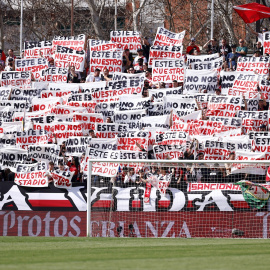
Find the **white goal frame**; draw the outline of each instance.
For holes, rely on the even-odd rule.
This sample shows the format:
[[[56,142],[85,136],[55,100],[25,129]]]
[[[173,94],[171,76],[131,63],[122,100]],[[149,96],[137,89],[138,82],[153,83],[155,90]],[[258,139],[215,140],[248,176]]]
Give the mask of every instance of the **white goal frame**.
[[[163,165],[170,164],[177,164],[175,163],[182,164],[199,164],[203,163],[208,165],[217,163],[221,165],[234,163],[235,164],[259,164],[267,166],[270,166],[270,160],[137,160],[139,159],[133,160],[128,160],[100,159],[89,159],[88,162],[87,188],[87,225],[86,223],[87,229],[87,237],[92,237],[91,218],[91,186],[92,168],[92,164],[96,162],[113,163],[125,164],[132,163],[139,163]]]

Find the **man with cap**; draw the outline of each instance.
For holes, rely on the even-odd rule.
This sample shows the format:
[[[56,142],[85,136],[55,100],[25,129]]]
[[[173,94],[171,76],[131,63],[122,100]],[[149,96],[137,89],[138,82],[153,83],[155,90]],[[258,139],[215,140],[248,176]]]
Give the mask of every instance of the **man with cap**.
[[[139,70],[143,70],[143,63],[147,63],[147,59],[146,58],[143,54],[143,49],[139,48],[137,51],[138,55],[135,58],[133,62],[134,69],[137,71]],[[143,60],[142,64],[140,67],[141,62],[139,63],[139,61],[137,60],[141,59]]]
[[[193,49],[197,50],[200,54],[200,49],[199,48],[195,43],[195,38],[191,38],[191,40],[190,44],[187,48],[186,50],[186,54],[190,54]]]

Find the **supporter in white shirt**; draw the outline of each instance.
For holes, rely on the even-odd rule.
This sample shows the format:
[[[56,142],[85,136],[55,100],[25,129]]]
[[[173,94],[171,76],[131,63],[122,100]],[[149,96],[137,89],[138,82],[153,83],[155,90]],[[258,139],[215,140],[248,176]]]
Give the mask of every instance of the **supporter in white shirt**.
[[[143,56],[143,49],[139,49],[137,50],[138,56],[136,56],[133,62],[133,66],[136,71],[141,70],[143,71],[143,65],[140,66],[138,60],[139,59],[143,59],[143,63],[147,63],[147,60],[145,56]]]
[[[136,182],[137,174],[135,174],[134,168],[129,168],[129,170],[127,174],[124,179],[124,183],[126,184],[127,183],[134,183]]]
[[[93,75],[89,74],[86,79],[86,82],[98,82],[102,80],[101,76],[100,75],[100,69],[96,68]]]

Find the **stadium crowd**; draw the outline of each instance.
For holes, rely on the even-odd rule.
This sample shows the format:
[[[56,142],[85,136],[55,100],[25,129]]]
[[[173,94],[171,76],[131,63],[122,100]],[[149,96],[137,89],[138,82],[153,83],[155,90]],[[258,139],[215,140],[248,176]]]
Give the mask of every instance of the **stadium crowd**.
[[[185,61],[186,68],[192,70],[192,62],[188,62],[189,56],[196,57],[218,54],[218,57],[222,57],[222,64],[218,68],[218,80],[214,90],[200,89],[196,93],[192,92],[190,94],[185,91],[185,80],[180,81],[176,80],[154,82],[153,77],[153,68],[148,67],[150,58],[151,46],[147,38],[141,38],[142,43],[136,54],[130,52],[128,48],[123,51],[122,62],[122,74],[139,78],[139,74],[143,76],[141,95],[129,95],[128,98],[131,102],[139,98],[149,100],[138,107],[133,111],[145,109],[141,119],[153,117],[153,122],[160,121],[160,129],[152,124],[143,125],[144,121],[138,120],[142,125],[135,129],[130,128],[128,120],[123,122],[117,120],[116,111],[111,115],[102,114],[102,122],[111,125],[128,125],[126,133],[136,131],[137,140],[127,143],[129,147],[125,147],[117,145],[115,150],[131,151],[145,154],[144,158],[149,159],[186,160],[191,162],[175,166],[159,167],[154,164],[134,167],[129,167],[123,158],[123,165],[117,169],[117,176],[109,177],[96,174],[93,178],[93,185],[115,185],[121,187],[125,187],[130,185],[143,186],[147,183],[147,179],[152,176],[156,176],[159,181],[169,181],[172,187],[185,188],[187,183],[191,182],[210,183],[216,182],[223,183],[235,182],[243,179],[262,183],[267,181],[267,166],[262,173],[249,173],[239,170],[232,174],[232,162],[224,165],[219,164],[217,160],[247,160],[254,155],[254,159],[263,160],[268,158],[261,157],[262,151],[261,145],[253,143],[256,138],[268,138],[268,115],[265,122],[259,121],[257,125],[243,125],[245,118],[251,121],[245,112],[256,112],[256,117],[259,112],[268,112],[269,102],[267,93],[261,89],[262,84],[258,80],[255,88],[249,91],[258,93],[255,98],[242,94],[240,108],[228,110],[228,116],[219,112],[226,111],[225,107],[220,106],[218,111],[206,105],[220,97],[231,97],[223,88],[223,77],[232,72],[246,74],[236,70],[240,59],[247,56],[248,52],[253,51],[251,58],[269,57],[263,52],[262,41],[258,41],[254,49],[246,48],[244,39],[239,39],[239,44],[229,45],[226,39],[217,40],[215,37],[202,46],[198,45],[195,38],[191,38],[189,45],[183,54]],[[53,171],[60,175],[64,172],[72,172],[72,183],[81,183],[86,181],[86,158],[102,157],[88,154],[93,142],[103,144],[114,138],[120,138],[120,131],[115,133],[113,137],[102,137],[101,132],[93,128],[85,128],[81,136],[90,138],[87,144],[79,154],[72,155],[66,144],[66,140],[60,140],[52,129],[45,145],[59,145],[59,150],[53,160],[44,160],[48,166],[46,174],[49,184],[54,182]],[[74,122],[74,115],[63,115],[45,114],[33,109],[32,99],[27,96],[28,109],[21,118],[16,118],[16,110],[12,111],[12,123],[21,122],[22,129],[5,129],[5,118],[1,119],[2,130],[0,147],[10,149],[10,147],[21,148],[16,142],[17,132],[27,132],[27,130],[34,129],[35,117],[54,116],[54,122]],[[95,68],[91,73],[90,48],[85,47],[86,55],[83,72],[77,71],[74,66],[69,65],[66,83],[79,85],[80,92],[84,93],[80,86],[84,85],[105,82],[108,88],[110,82],[114,82],[114,72],[109,71],[110,66],[103,69]],[[153,95],[154,91],[163,92],[172,89],[177,90],[177,95],[170,95],[177,100],[191,94],[195,104],[192,110],[182,109],[180,115],[172,108],[165,115],[165,104]],[[0,74],[4,72],[16,71],[15,59],[24,59],[24,52],[19,56],[15,56],[12,47],[6,53],[0,49]],[[210,141],[224,142],[224,154],[210,155],[206,144]],[[1,165],[0,181],[15,181],[16,170]],[[82,115],[90,113],[97,116],[101,111],[96,108],[92,110],[81,107],[78,112],[68,102],[59,104],[61,108],[69,106],[73,109],[73,114],[77,113]],[[233,150],[228,147],[229,143],[233,144],[242,140],[248,147],[244,152],[235,146]],[[138,131],[148,131],[152,133],[146,143],[137,135]],[[160,156],[157,146],[182,147],[170,151],[164,150]],[[41,160],[33,157],[30,152],[25,164],[34,164]],[[48,67],[55,67],[55,60],[53,54],[48,60]],[[182,132],[187,137],[181,140],[182,137],[170,137],[170,131],[178,135]],[[242,122],[238,125],[226,124],[226,121],[233,121],[240,118]],[[204,164],[204,160],[215,160],[216,163],[212,165]],[[206,102],[200,102],[198,95],[206,97]],[[220,128],[214,129],[212,125],[219,121]],[[158,134],[163,134],[161,142],[157,142]],[[110,99],[103,102],[98,100],[96,106],[100,103],[111,103]],[[269,73],[259,80],[269,80]],[[38,95],[39,104],[43,104],[43,99]],[[32,75],[32,83],[39,82]],[[204,123],[208,124],[205,128],[209,134],[204,133]],[[6,144],[8,139],[13,139],[13,143]],[[200,164],[192,162],[194,160],[202,160]],[[7,100],[12,100],[12,90]],[[262,32],[269,31],[265,27]],[[268,154],[268,150],[264,150],[264,154]],[[256,102],[248,103],[251,99]],[[151,104],[154,109],[150,111]],[[69,98],[74,94],[69,93]],[[258,74],[252,70],[252,74]],[[44,57],[41,52],[40,58]],[[221,149],[220,145],[215,148]],[[194,75],[198,72],[194,70]],[[46,87],[43,91],[48,91]],[[170,139],[165,139],[166,135]],[[208,125],[212,128],[207,129]]]

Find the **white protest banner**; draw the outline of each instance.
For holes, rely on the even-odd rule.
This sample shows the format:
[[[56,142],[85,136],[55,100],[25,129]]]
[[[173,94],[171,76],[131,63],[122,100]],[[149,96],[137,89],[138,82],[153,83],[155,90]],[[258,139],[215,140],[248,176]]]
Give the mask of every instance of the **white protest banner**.
[[[136,54],[137,50],[142,48],[141,41],[140,33],[136,31],[111,31],[110,33],[110,37],[112,42],[118,43],[121,45],[121,49],[123,50],[127,49],[131,50],[129,51]]]
[[[92,173],[93,175],[97,175],[105,177],[114,177],[116,176],[118,172],[119,164],[115,163],[103,162],[104,163],[98,162],[94,162],[92,165]],[[87,167],[86,165],[84,172],[87,174]]]
[[[118,90],[129,91],[131,94],[136,93],[140,95],[144,80],[144,77],[138,77],[136,78],[130,79],[126,79],[114,81],[110,81],[108,82],[108,86],[110,90]]]
[[[12,147],[16,146],[16,138],[14,134],[0,134],[0,144],[1,148],[8,147]]]
[[[31,165],[21,164],[17,164],[17,166],[15,176],[15,183],[20,186],[33,187],[48,187],[48,180],[46,176],[46,164],[43,162],[39,163],[38,163]]]
[[[40,76],[40,71],[48,68],[48,63],[47,59],[43,58],[31,58],[29,59],[15,59],[15,70],[18,71],[29,71],[33,74],[35,79],[38,80],[39,80]]]
[[[250,131],[248,132],[249,138],[250,139],[252,140],[258,137],[266,137],[270,136],[270,132],[268,131]]]
[[[4,87],[0,87],[0,100],[8,100],[10,96],[11,88]]]
[[[123,150],[121,150],[119,151],[120,155],[119,158],[122,160],[143,160],[147,159],[147,152],[139,152]]]
[[[91,94],[87,93],[75,93],[77,94],[73,94],[68,97],[68,102],[75,101],[91,101],[92,99],[92,98]]]
[[[120,111],[131,110],[138,110],[150,108],[149,107],[151,103],[150,98],[143,98],[139,96],[133,95],[135,96],[131,98],[130,95],[123,95],[119,97],[119,109]]]
[[[103,123],[103,118],[102,114],[96,113],[87,113],[81,114],[75,113],[73,116],[73,121],[75,122],[79,122],[81,123],[84,130],[88,132],[90,130],[95,130],[95,124],[98,123]]]
[[[97,138],[113,138],[117,137],[118,132],[126,132],[128,131],[128,127],[127,125],[110,123],[96,123],[95,129]]]
[[[13,111],[11,107],[1,106],[0,107],[0,126],[1,126],[3,122],[13,122],[13,116],[15,112],[16,111]]]
[[[260,164],[261,163],[255,164],[245,164],[244,161],[247,160],[256,160],[260,161],[265,159],[265,154],[263,153],[246,152],[236,151],[235,160],[239,160],[244,162],[243,163],[235,164],[237,163],[232,164],[231,171],[232,174],[243,173],[261,175],[265,175],[266,173],[266,167]]]
[[[189,54],[185,57],[187,57],[187,63],[188,67],[191,63],[202,62],[207,62],[212,61],[218,58],[219,58],[219,53],[214,53],[216,54],[204,55],[189,55]]]
[[[92,93],[103,90],[107,90],[108,89],[106,83],[108,82],[104,81],[99,81],[101,82],[94,82],[79,84],[78,85],[80,89],[80,92],[83,93],[91,94]]]
[[[153,148],[155,156],[155,158],[160,160],[164,160],[169,158],[171,160],[177,160],[184,157],[184,153],[185,149],[180,145],[154,145]]]
[[[37,98],[33,98],[32,101],[32,107],[33,111],[43,111],[45,115],[45,113],[49,113],[55,106],[63,104],[62,103],[62,98],[57,98],[53,97],[51,98],[43,99]]]
[[[242,118],[242,126],[246,128],[247,130],[251,130],[258,131],[260,126],[264,124],[264,125],[268,126],[268,111],[238,111],[237,116]]]
[[[63,97],[63,100],[67,101],[68,97],[71,95],[71,91],[69,90],[63,90],[57,91],[45,90],[47,91],[42,91],[41,94],[41,98],[46,98],[59,97]]]
[[[172,82],[173,80],[177,80],[178,82],[182,82],[184,81],[184,77],[185,67],[184,59],[181,57],[180,59],[174,60],[153,60],[152,71],[152,81],[153,83],[162,82]]]
[[[75,113],[83,113],[87,111],[84,108],[80,107],[73,107],[65,105],[57,105],[51,109],[51,113],[53,113],[59,120],[61,117],[62,116],[66,116],[63,118],[71,118],[71,122],[72,121],[74,112]],[[56,118],[55,119],[56,121]]]
[[[67,106],[70,106],[70,109],[79,110],[85,110],[89,113],[94,113],[96,104],[98,103],[90,101],[85,101],[79,102],[81,101],[77,101],[75,102],[69,102],[68,101]],[[75,108],[72,108],[73,107]]]
[[[50,137],[51,137],[49,133],[48,135],[48,132],[44,130],[35,130],[31,129],[26,131],[21,132],[17,132],[16,145],[21,148],[23,149],[27,149],[29,145],[34,145],[47,144]]]
[[[152,64],[153,60],[172,59],[178,59],[182,56],[183,56],[182,52],[183,50],[183,46],[151,46],[150,50],[148,66],[150,69],[152,66]]]
[[[199,111],[195,111],[184,116],[179,117],[178,115],[173,114],[173,121],[177,121],[176,120],[181,122],[181,121],[185,123],[193,122],[199,120],[201,120],[202,116],[202,110],[197,110]]]
[[[231,89],[233,86],[234,81],[236,78],[240,73],[235,71],[226,71],[222,70],[220,73],[221,87],[221,91],[222,95],[227,95],[230,88]]]
[[[146,116],[146,111],[144,110],[133,110],[131,111],[115,111],[115,123],[122,124],[127,124],[130,130],[131,129],[140,129],[142,124],[141,120]]]
[[[208,70],[217,69],[221,68],[221,67],[223,63],[223,57],[220,57],[215,59],[207,61],[198,61],[190,63],[188,67],[191,69],[196,70]]]
[[[28,111],[30,107],[30,104],[23,100],[17,100],[0,100],[0,106],[10,107],[11,112],[12,111],[21,112]]]
[[[236,112],[240,110],[241,110],[242,101],[242,97],[238,97],[220,96],[212,96],[208,102],[207,113],[206,115],[211,116],[219,116],[234,117]]]
[[[233,85],[233,90],[242,90],[247,92],[250,91],[255,91],[257,88],[257,84],[259,79],[258,75],[255,74],[250,72],[250,73],[247,72],[243,73],[243,72],[239,74],[238,75],[235,79]]]
[[[75,172],[66,171],[62,171],[58,169],[50,173],[51,176],[53,180],[54,184],[55,187],[60,188],[66,188],[68,189],[72,187],[72,185],[71,181],[73,176]]]
[[[119,109],[119,103],[117,102],[112,102],[102,103],[103,102],[96,104],[95,108],[95,112],[97,113],[101,113],[103,116],[104,122],[108,116],[109,117],[112,119],[114,118],[114,112]]]
[[[8,86],[24,88],[29,88],[31,84],[31,72],[27,71],[21,71],[23,72],[15,71],[2,71],[0,75],[1,85],[3,87],[8,87]]]
[[[50,68],[41,71],[41,74],[40,81],[49,82],[67,82],[68,71],[69,70],[65,68],[49,67]]]
[[[77,122],[58,122],[56,123],[54,122],[50,124],[47,124],[51,126],[51,132],[55,134],[57,139],[57,144],[59,145],[64,141],[70,137],[77,136],[83,136],[83,129],[81,123]]]
[[[86,158],[86,162],[89,159],[115,159],[115,160],[119,159],[120,152],[117,150],[103,150],[94,148],[90,146],[87,147]]]
[[[127,132],[119,132],[117,137],[118,137],[117,143],[118,149],[119,150],[142,151],[141,147],[142,148],[147,151],[148,147],[148,144],[149,132],[145,131],[129,131]],[[138,143],[139,145],[139,146],[137,145]]]
[[[156,102],[163,102],[163,97],[171,95],[181,95],[182,93],[182,88],[180,87],[178,88],[174,88],[156,89],[149,89],[149,97],[155,101]]]
[[[23,123],[20,121],[16,122],[2,122],[2,124],[0,128],[0,133],[9,134],[17,134],[17,132],[21,132],[23,129]]]
[[[144,77],[145,77],[144,73],[136,73],[132,74],[126,73],[116,72],[111,75],[113,75],[112,80],[113,81],[117,81],[134,80],[138,80],[138,79],[142,81],[142,82],[144,81]]]
[[[190,113],[194,112],[197,107],[197,104],[195,99],[193,98],[182,98],[182,96],[166,96],[163,98],[164,102],[164,114],[170,114],[173,109],[174,114],[175,113],[180,117],[187,115]]]
[[[256,74],[264,75],[268,75],[269,73],[269,69],[270,65],[269,58],[268,56],[261,56],[259,57],[239,57],[238,61],[237,62],[237,71],[246,72],[253,71],[251,72],[256,72]]]
[[[78,51],[67,47],[57,46],[56,49],[56,51],[54,55],[54,59],[55,67],[62,68],[69,68],[70,66],[74,66],[76,71],[83,72],[84,68],[85,58],[85,51],[83,50]]]
[[[59,156],[60,152],[60,148],[59,145],[53,144],[44,144],[40,145],[29,145],[28,148],[29,157],[37,161],[44,161],[48,163],[49,161],[53,161],[52,160],[53,155]]]
[[[33,98],[36,97],[40,97],[41,90],[39,89],[27,89],[13,88],[10,96],[10,100],[25,100],[31,103]]]
[[[162,27],[158,27],[155,39],[153,45],[156,46],[178,46],[182,45],[183,40],[185,35],[185,31],[183,31],[179,33],[174,33]]]
[[[257,111],[258,109],[258,108],[260,97],[259,93],[251,92],[248,93],[254,93],[254,95],[248,99],[246,100],[247,106],[247,110],[250,111]],[[244,105],[243,103],[242,106],[245,106],[245,104],[243,100]]]
[[[53,55],[52,46],[52,42],[50,41],[42,41],[38,42],[34,41],[28,41],[24,42],[24,58],[38,58],[43,57],[47,59],[47,60]]]
[[[102,51],[101,52],[97,51],[90,51],[90,72],[93,73],[97,68],[101,70],[102,72],[104,69],[108,69],[110,73],[111,72],[121,72],[122,70],[122,52]]]
[[[264,54],[270,54],[270,32],[267,32],[263,33],[263,42],[262,47],[263,45]]]
[[[72,156],[76,156],[80,157],[82,154],[86,152],[86,149],[91,139],[90,137],[69,137],[66,141],[66,155]]]
[[[261,93],[260,91],[260,93],[263,95],[267,102],[269,102],[270,96],[270,80],[265,79],[261,79],[263,80],[260,80],[259,85]]]
[[[194,74],[194,70],[188,69],[186,69],[185,73],[184,90],[184,94],[197,93],[203,92],[205,91],[208,93],[214,93],[214,92],[217,87],[218,78],[217,77],[217,71],[213,70],[212,71],[206,70],[196,71]]]
[[[243,135],[243,133],[242,128],[238,128],[236,129],[230,129],[227,131],[221,132],[217,132],[219,133],[214,135],[220,137],[218,138],[229,137],[237,137]]]
[[[117,138],[106,139],[100,138],[91,138],[91,140],[89,140],[89,147],[91,147],[98,150],[103,151],[113,151],[117,150]]]
[[[204,159],[207,160],[226,160],[231,152],[240,151],[246,151],[250,152],[252,148],[252,146],[251,142],[248,137],[249,136],[241,136],[241,138],[235,138],[227,137],[222,140],[224,141],[220,141],[206,140],[204,146]]]
[[[115,43],[111,41],[99,40],[89,39],[88,42],[90,51],[116,51],[122,48],[122,45],[117,43]]]
[[[147,116],[142,118],[141,122],[142,128],[148,129],[149,128],[154,128],[162,131],[167,130],[170,128],[169,117],[171,116],[167,115],[164,115],[160,116]]]
[[[56,50],[56,46],[62,46],[67,47],[74,50],[79,51],[84,50],[85,40],[85,35],[83,34],[81,34],[77,36],[71,36],[67,37],[61,36],[54,36],[53,40],[52,41],[52,50],[54,51]]]
[[[2,170],[9,168],[12,172],[16,172],[16,168],[17,164],[23,164],[28,158],[28,154],[27,150],[22,149],[13,147],[8,147],[4,148],[1,148],[0,151],[0,165]]]
[[[164,110],[163,103],[164,102],[151,102],[149,107],[147,108],[146,113],[147,111],[147,116],[159,116],[164,115],[163,110]]]
[[[242,126],[242,118],[232,117],[215,116],[210,116],[209,119],[209,121],[213,121],[222,122],[224,126],[228,127],[239,128]]]
[[[69,83],[63,82],[65,83],[49,83],[48,85],[48,89],[46,90],[53,91],[57,91],[55,92],[62,91],[70,91],[72,93],[78,93],[80,89],[80,85],[73,83]]]
[[[190,141],[190,137],[189,136],[186,132],[180,131],[167,131],[163,132],[157,131],[155,140],[157,145],[186,145],[187,141]]]
[[[265,155],[265,159],[268,160],[270,159],[270,136],[268,135],[269,136],[259,137],[255,137],[254,140],[254,152],[258,152],[266,154]]]
[[[200,121],[195,121],[192,123],[191,124],[193,135],[206,135],[208,136],[213,135],[220,132],[227,131],[227,129],[225,125],[224,126],[222,122],[203,120],[198,120]]]

